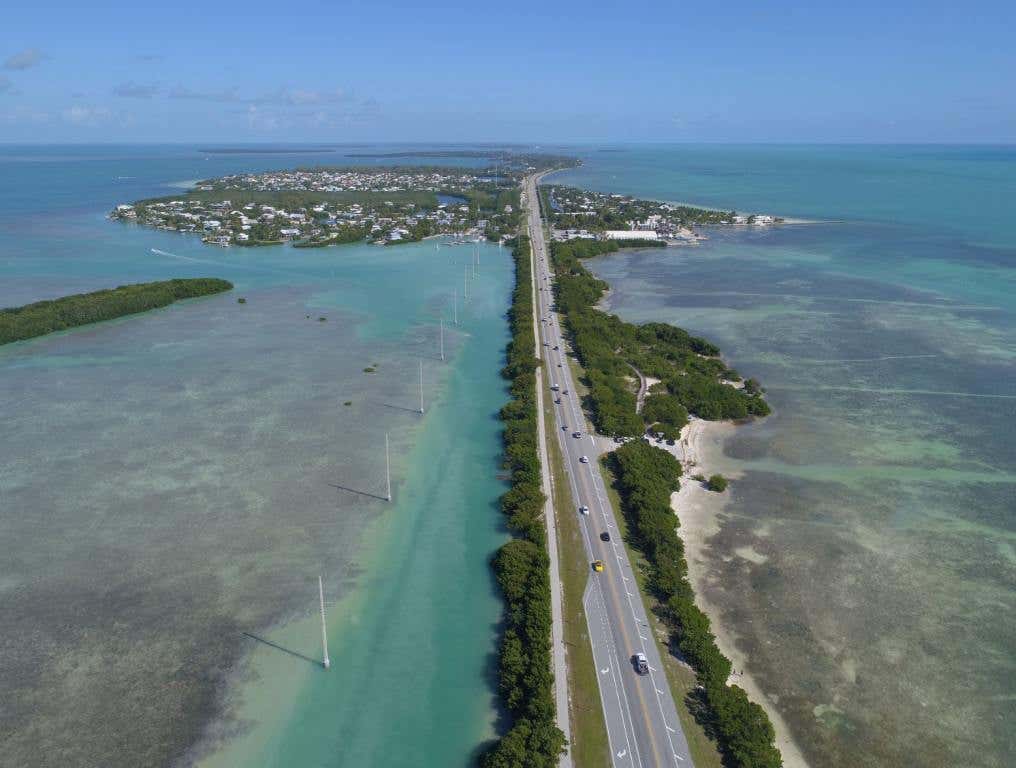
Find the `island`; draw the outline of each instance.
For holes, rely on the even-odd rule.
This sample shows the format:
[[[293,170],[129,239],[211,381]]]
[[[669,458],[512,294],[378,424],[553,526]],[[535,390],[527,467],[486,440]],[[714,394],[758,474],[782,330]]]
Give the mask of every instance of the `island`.
[[[706,238],[701,229],[705,227],[732,226],[748,226],[763,227],[785,223],[783,218],[766,214],[746,214],[636,198],[618,194],[606,194],[560,185],[540,186],[544,211],[555,241],[564,241],[580,239],[599,240],[634,241],[641,245],[694,244]]]
[[[41,301],[19,307],[0,310],[0,345],[75,327],[112,319],[169,305],[179,300],[220,293],[233,289],[232,282],[214,278],[188,278],[126,285],[89,293],[70,295],[53,300]]]
[[[315,167],[233,175],[201,181],[186,193],[120,204],[110,214],[110,218],[164,230],[199,235],[204,242],[221,246],[258,246],[290,242],[297,247],[320,247],[365,241],[383,245],[415,241],[439,235],[462,239],[502,241],[515,233],[520,221],[520,181],[526,173],[560,164],[560,158],[523,155],[501,159],[496,165],[485,168],[422,166]]]

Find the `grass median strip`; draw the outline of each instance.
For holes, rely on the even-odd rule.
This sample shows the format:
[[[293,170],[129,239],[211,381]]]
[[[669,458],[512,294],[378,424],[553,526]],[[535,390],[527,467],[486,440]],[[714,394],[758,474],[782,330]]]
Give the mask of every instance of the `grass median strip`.
[[[559,574],[562,582],[564,637],[568,660],[568,677],[572,743],[570,749],[575,766],[583,768],[605,768],[611,764],[605,721],[600,703],[599,684],[583,606],[583,596],[589,576],[589,567],[576,510],[555,432],[552,398],[544,398],[544,415],[547,421],[547,446],[553,486],[552,495],[557,524],[559,552]],[[544,387],[550,385],[544,376]]]

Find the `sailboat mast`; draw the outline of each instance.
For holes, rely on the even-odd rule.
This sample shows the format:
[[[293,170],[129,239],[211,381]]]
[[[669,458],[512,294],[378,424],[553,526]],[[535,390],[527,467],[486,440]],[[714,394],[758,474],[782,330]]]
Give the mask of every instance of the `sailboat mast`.
[[[440,357],[443,362],[445,360],[444,345],[443,319],[443,318],[439,318],[440,336]]]
[[[457,286],[453,290],[453,321],[455,325],[458,325],[457,310]]]
[[[420,401],[419,414],[424,414],[423,378],[423,366],[422,359],[419,363],[419,387]]]
[[[325,615],[323,593],[323,585],[322,578],[319,573],[319,600],[321,620],[321,626],[323,650],[323,666],[326,670],[330,668],[330,660],[328,652]]]

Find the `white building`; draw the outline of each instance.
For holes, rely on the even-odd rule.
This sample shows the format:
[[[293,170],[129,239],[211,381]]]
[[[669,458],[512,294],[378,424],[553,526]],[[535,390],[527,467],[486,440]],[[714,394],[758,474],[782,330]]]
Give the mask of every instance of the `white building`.
[[[603,233],[606,240],[657,240],[658,236],[657,232],[652,230],[610,230]]]

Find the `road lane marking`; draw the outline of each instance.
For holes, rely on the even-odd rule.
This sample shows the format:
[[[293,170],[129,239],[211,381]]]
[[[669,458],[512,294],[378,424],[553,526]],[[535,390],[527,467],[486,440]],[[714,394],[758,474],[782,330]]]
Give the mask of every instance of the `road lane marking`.
[[[566,455],[570,460],[568,468],[569,482],[578,497],[577,489],[578,479],[576,470],[582,468],[575,465],[575,461],[576,443],[571,443],[570,449],[563,435],[559,433],[559,441]],[[608,527],[613,527],[610,521],[614,515],[608,515],[604,512],[605,502],[603,495],[601,495],[600,488],[603,482],[598,473],[590,471],[589,476],[593,484],[594,494],[599,505],[601,516],[607,524]],[[593,552],[593,550],[589,535],[588,526],[592,524],[592,519],[584,521],[583,527],[583,537],[587,550],[587,554]],[[572,388],[570,368],[565,368],[563,355],[558,357],[562,359],[562,371],[561,375],[562,381]],[[605,611],[602,615],[603,621],[607,620],[605,605],[603,601],[602,582],[598,580],[594,583],[597,594]],[[624,693],[624,704],[626,709],[628,709],[628,718],[631,723],[632,728],[634,728],[634,723],[627,698],[627,693],[622,687],[620,692]],[[608,642],[612,651],[616,657],[617,650],[614,640],[612,631],[607,633]],[[531,211],[530,222],[530,234],[532,235],[534,226],[539,220],[535,211]],[[568,405],[574,417],[576,404],[575,399],[569,398]],[[552,322],[547,324],[550,330],[556,334],[552,338],[560,338],[559,333]],[[575,421],[577,425],[586,423],[584,418],[584,414],[580,412]],[[631,600],[632,594],[626,591],[629,599],[629,610],[634,616],[634,607]],[[647,720],[646,724],[649,728],[650,734],[653,729],[653,724],[651,720]],[[651,739],[651,747],[656,754],[656,744],[655,740]],[[638,756],[638,743],[636,740],[635,745],[636,755],[641,765],[641,760]],[[623,626],[619,625],[616,628],[620,630],[622,634],[626,634]],[[642,701],[643,707],[643,711],[648,717],[648,711],[645,706],[645,702]],[[611,591],[616,595],[613,589],[615,582],[610,580]],[[624,577],[623,568],[619,568],[618,575]],[[639,687],[635,689],[641,701],[642,698]],[[615,692],[618,693],[618,688],[615,675]],[[537,246],[537,250],[543,247],[542,241]],[[625,727],[625,735],[627,740],[628,734],[627,727]],[[661,715],[663,715],[662,706],[658,700],[658,704],[661,708]],[[538,242],[534,236],[533,239],[534,243]],[[563,416],[564,409],[562,406],[561,412]],[[619,554],[616,559],[620,562]],[[594,439],[590,433],[590,440]],[[643,650],[645,650],[645,646],[643,642]],[[619,702],[620,704],[620,695],[618,695]],[[622,723],[624,718],[622,712]],[[664,726],[666,718],[664,717]],[[614,605],[617,606],[616,600]]]

